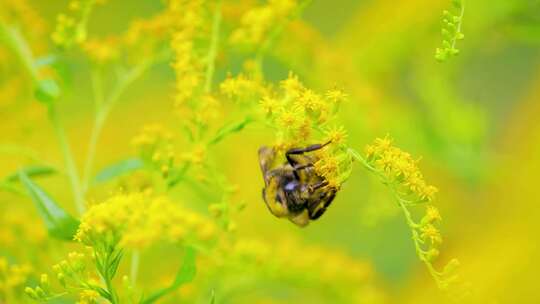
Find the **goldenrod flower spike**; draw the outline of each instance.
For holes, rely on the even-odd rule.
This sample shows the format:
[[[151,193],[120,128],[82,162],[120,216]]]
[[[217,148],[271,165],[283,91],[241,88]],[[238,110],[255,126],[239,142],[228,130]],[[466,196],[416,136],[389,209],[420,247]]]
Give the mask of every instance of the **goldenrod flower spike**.
[[[418,166],[418,161],[412,158],[411,155],[394,146],[392,139],[387,136],[383,138],[377,138],[373,143],[365,147],[365,158],[350,148],[349,153],[365,167],[379,178],[384,185],[388,186],[404,215],[410,230],[418,258],[425,264],[429,272],[436,282],[439,288],[446,290],[455,280],[455,267],[447,267],[441,272],[436,270],[432,264],[433,260],[439,256],[439,247],[443,240],[439,230],[435,225],[442,220],[439,210],[431,204],[438,189],[426,183]],[[414,220],[409,209],[423,203],[426,207],[426,212],[419,223]],[[449,264],[455,265],[457,260],[452,260]]]

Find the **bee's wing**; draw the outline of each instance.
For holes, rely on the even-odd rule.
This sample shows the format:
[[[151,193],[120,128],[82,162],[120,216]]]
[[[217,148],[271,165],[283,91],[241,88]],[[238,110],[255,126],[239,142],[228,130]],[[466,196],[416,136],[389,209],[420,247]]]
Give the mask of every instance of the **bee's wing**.
[[[272,165],[273,165],[275,157],[275,153],[273,148],[265,146],[263,146],[259,148],[258,152],[259,162],[261,170],[262,173],[266,180],[265,174],[270,170]]]

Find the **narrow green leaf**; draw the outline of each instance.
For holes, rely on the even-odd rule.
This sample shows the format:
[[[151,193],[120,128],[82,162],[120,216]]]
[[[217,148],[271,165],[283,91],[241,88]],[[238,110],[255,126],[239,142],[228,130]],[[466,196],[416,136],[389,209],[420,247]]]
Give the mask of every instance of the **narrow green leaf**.
[[[45,224],[50,235],[56,238],[64,240],[72,240],[76,232],[79,225],[79,221],[71,216],[63,209],[40,187],[32,181],[24,171],[19,171],[19,179],[29,194]]]
[[[103,297],[111,301],[112,297],[111,297],[110,293],[103,288],[99,286],[91,284],[89,284],[89,287],[97,292]]]
[[[110,278],[113,278],[115,275],[118,269],[118,267],[123,256],[123,251],[120,251],[115,254],[113,254],[109,265],[108,274]]]
[[[186,247],[186,251],[184,257],[182,265],[179,270],[173,283],[168,287],[162,289],[150,294],[147,298],[142,301],[141,304],[148,304],[153,303],[162,297],[174,291],[183,285],[183,284],[191,282],[194,278],[196,273],[196,253],[194,248],[190,247]]]
[[[209,145],[212,145],[217,143],[224,139],[227,136],[238,132],[245,128],[247,125],[254,121],[251,117],[247,116],[243,120],[234,123],[228,124],[222,127],[217,131],[215,136],[209,141]]]
[[[211,291],[211,295],[210,304],[215,304],[215,291],[213,288]]]
[[[34,93],[37,100],[43,103],[48,104],[52,103],[59,98],[60,94],[60,89],[58,85],[55,80],[51,79],[43,79],[37,81],[35,91]]]
[[[143,161],[137,158],[131,158],[129,159],[125,159],[110,165],[100,171],[94,178],[94,183],[102,183],[110,180],[114,178],[132,171],[142,168],[144,165]]]
[[[25,172],[28,177],[34,177],[45,176],[53,174],[57,172],[55,168],[47,166],[31,166],[20,169]],[[19,174],[18,172],[10,175],[5,178],[4,181],[9,182],[14,182],[19,180]]]

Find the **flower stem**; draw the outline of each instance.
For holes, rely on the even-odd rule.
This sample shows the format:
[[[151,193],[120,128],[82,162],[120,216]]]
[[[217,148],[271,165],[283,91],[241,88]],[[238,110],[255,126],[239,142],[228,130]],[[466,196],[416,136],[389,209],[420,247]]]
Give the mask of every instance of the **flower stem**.
[[[132,253],[130,269],[130,275],[131,285],[134,287],[136,283],[137,279],[140,262],[140,251],[135,249]]]
[[[460,12],[459,21],[456,29],[456,33],[461,33],[462,22],[464,14],[465,8],[464,2],[463,0],[460,4]],[[455,49],[455,46],[457,42],[457,40],[456,35],[453,39],[452,44],[452,49]]]
[[[411,237],[413,241],[418,258],[425,264],[430,274],[434,278],[439,288],[442,284],[440,277],[440,273],[436,271],[432,264],[426,256],[424,249],[422,247],[421,240],[417,229],[421,226],[413,220],[411,213],[406,205],[409,201],[402,198],[396,188],[387,178],[371,165],[357,152],[353,149],[348,148],[348,151],[351,156],[358,161],[369,171],[375,174],[390,190],[396,202],[401,209],[405,217],[407,225],[408,225],[411,231]]]
[[[50,103],[48,109],[49,119],[53,127],[60,146],[66,169],[67,174],[70,182],[74,198],[76,208],[79,214],[83,214],[85,210],[85,206],[81,189],[80,181],[73,156],[66,137],[65,131],[59,119],[54,103]]]
[[[207,65],[205,81],[205,85],[204,89],[205,93],[210,93],[211,89],[215,67],[215,61],[219,39],[219,35],[221,19],[221,0],[216,2],[216,6],[213,17],[212,26],[212,33],[209,50],[207,57]]]

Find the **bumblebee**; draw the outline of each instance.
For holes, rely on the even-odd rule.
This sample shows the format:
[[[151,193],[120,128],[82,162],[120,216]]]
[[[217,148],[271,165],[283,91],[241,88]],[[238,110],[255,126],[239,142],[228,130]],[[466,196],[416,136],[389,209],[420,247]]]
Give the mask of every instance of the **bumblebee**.
[[[262,193],[263,198],[267,207],[272,214],[279,218],[287,218],[296,225],[303,227],[307,225],[311,220],[315,220],[323,215],[334,199],[338,189],[328,187],[328,181],[323,177],[316,174],[314,167],[314,163],[318,160],[316,156],[309,153],[323,148],[331,142],[321,144],[316,144],[303,148],[292,148],[285,152],[286,162],[280,165],[274,166],[277,160],[278,155],[273,148],[264,146],[259,149],[258,153],[260,166],[265,184]]]

